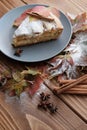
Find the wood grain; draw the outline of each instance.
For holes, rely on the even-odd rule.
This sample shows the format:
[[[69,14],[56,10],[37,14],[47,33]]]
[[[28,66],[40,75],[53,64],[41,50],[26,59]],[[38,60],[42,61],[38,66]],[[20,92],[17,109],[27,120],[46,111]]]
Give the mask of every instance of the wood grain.
[[[8,130],[8,128],[3,120],[0,118],[0,125],[3,130],[7,130],[6,129]]]
[[[0,115],[3,115],[1,116],[5,124],[9,126],[11,128],[13,129],[11,130],[24,130],[24,129],[28,130],[29,128],[28,122],[27,121],[23,113],[21,113],[19,107],[18,109],[19,104],[17,102],[17,105],[14,101],[13,105],[9,103],[7,103],[5,102],[5,98],[3,94],[1,92],[0,95],[0,112],[1,114]]]
[[[65,13],[69,12],[72,13],[77,14],[81,12],[82,11],[80,7],[77,8],[77,5],[73,4],[73,2],[68,0],[62,0],[64,1],[58,0],[49,0],[51,1],[47,0],[41,0],[43,1],[37,0],[31,0],[33,1],[29,0],[21,0],[23,1],[27,4],[37,3],[40,4],[45,4],[56,7],[57,8]]]
[[[80,10],[85,11],[87,12],[87,1],[85,0],[70,0],[70,2],[71,2],[80,9]]]
[[[72,95],[74,96],[70,95],[66,94],[68,95],[61,95],[60,97],[72,110],[79,116],[87,123],[87,96],[80,96]]]
[[[50,93],[51,95],[51,99],[54,104],[55,102],[55,106],[56,104],[58,108],[58,111],[53,117],[50,113],[49,115],[49,112],[43,111],[37,109],[37,105],[39,101],[39,97],[38,92],[33,98],[33,99],[30,98],[26,96],[26,97],[22,95],[20,98],[21,104],[21,109],[18,110],[19,106],[18,108],[19,105],[15,103],[14,104],[10,102],[7,103],[8,100],[5,100],[5,98],[3,94],[0,94],[0,104],[1,106],[0,111],[2,111],[2,115],[1,118],[2,118],[4,123],[6,127],[15,128],[20,130],[24,129],[28,130],[28,125],[26,119],[23,119],[26,117],[23,117],[23,113],[20,112],[23,111],[24,113],[31,114],[41,120],[46,123],[52,128],[56,130],[71,130],[76,129],[76,127],[80,126],[80,125],[85,127],[86,130],[87,126],[73,111],[72,111],[59,99],[53,95],[52,94],[48,89],[44,87],[46,93]],[[42,89],[38,90],[40,91],[40,92],[44,90]]]
[[[0,18],[2,16],[10,10],[16,7],[22,6],[25,5],[21,0],[15,1],[17,0],[0,0]]]
[[[22,108],[24,108],[25,112],[31,113],[34,116],[38,118],[48,124],[52,128],[56,130],[61,129],[68,130],[68,129],[72,130],[81,125],[79,124],[82,124],[86,129],[87,125],[85,123],[83,124],[81,120],[77,117],[79,116],[74,115],[74,113],[72,113],[72,111],[60,100],[56,97],[46,88],[44,87],[46,86],[42,86],[42,89],[39,90],[40,92],[43,91],[46,93],[49,93],[51,96],[51,100],[58,108],[58,112],[54,115],[53,116],[48,113],[50,112],[41,111],[37,109],[36,110],[37,106],[39,99],[38,100],[39,96],[39,92],[32,98],[34,99],[26,98],[23,97],[22,103],[22,105],[23,103]],[[32,109],[29,109],[30,108]]]

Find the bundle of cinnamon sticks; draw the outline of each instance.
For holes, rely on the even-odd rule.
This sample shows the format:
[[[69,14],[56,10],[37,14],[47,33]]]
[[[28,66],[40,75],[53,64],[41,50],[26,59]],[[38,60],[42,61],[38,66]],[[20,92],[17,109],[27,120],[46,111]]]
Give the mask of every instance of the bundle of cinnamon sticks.
[[[80,77],[80,78],[68,80],[60,80],[59,83],[61,85],[57,85],[53,84],[50,80],[46,80],[44,81],[45,85],[47,85],[48,88],[52,90],[54,94],[58,95],[62,93],[73,94],[87,95],[87,74],[84,75]]]

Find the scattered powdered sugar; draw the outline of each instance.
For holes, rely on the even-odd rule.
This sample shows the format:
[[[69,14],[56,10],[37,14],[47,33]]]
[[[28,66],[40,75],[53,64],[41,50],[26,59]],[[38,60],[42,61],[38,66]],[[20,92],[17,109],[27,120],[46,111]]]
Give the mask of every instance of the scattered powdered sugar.
[[[71,54],[71,58],[72,57],[75,64],[75,65],[79,65],[86,66],[87,64],[87,59],[86,61],[87,53],[87,32],[81,32],[77,34],[76,33],[76,37],[73,42],[69,47],[65,49],[66,53],[68,50]]]

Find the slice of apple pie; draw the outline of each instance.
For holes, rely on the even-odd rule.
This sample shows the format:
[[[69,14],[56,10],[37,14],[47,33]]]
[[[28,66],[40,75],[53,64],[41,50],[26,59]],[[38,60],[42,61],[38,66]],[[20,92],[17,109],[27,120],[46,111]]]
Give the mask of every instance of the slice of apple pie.
[[[12,45],[15,47],[23,46],[28,45],[34,44],[42,42],[51,40],[56,39],[59,37],[63,30],[63,26],[59,18],[59,13],[57,9],[52,7],[38,6],[36,6],[32,8],[27,10],[21,14],[21,16],[14,21],[13,26],[16,26],[17,28],[14,33],[13,36]]]

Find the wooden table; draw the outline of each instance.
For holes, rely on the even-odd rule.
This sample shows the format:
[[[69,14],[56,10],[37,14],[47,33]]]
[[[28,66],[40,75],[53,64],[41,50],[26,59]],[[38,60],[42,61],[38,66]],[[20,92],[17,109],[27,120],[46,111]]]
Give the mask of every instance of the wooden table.
[[[34,103],[33,104],[31,99],[28,103],[25,100],[25,105],[29,106],[28,107],[27,112],[37,117],[46,123],[54,129],[57,130],[87,130],[87,96],[66,95],[62,95],[59,97],[57,97],[53,95],[53,101],[55,100],[58,107],[58,113],[54,116],[49,115],[51,114],[46,114],[43,112],[36,109],[37,98],[34,97],[33,100]],[[75,14],[77,14],[87,10],[87,1],[85,0],[0,0],[0,17],[1,17],[7,12],[12,9],[16,7],[34,3],[47,4],[53,6],[57,8],[65,13],[67,12]],[[5,98],[3,94],[1,92],[0,94],[0,130],[29,130],[30,128],[23,112],[18,112],[22,110],[20,110],[20,106],[18,104],[18,108],[15,107],[16,101],[14,104],[6,102],[4,99]],[[5,56],[0,52],[0,62],[8,66],[12,66],[18,69],[21,66],[25,66],[25,63],[15,62]],[[52,92],[46,88],[44,89],[50,93]],[[32,109],[29,109],[30,108]]]

